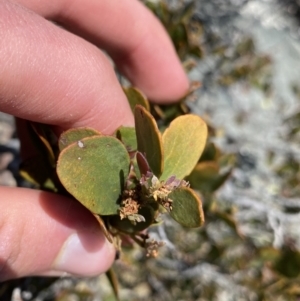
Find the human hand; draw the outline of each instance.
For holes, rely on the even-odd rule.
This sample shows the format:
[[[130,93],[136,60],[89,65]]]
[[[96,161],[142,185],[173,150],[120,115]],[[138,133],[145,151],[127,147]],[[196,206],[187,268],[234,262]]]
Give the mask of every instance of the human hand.
[[[1,34],[0,51],[0,110],[20,118],[50,124],[59,132],[73,127],[88,126],[97,129],[106,134],[111,134],[121,125],[133,125],[133,118],[125,96],[116,78],[112,65],[99,48],[103,49],[111,56],[118,68],[133,84],[141,89],[154,102],[171,102],[183,96],[188,88],[188,81],[168,37],[155,17],[138,0],[72,0],[17,0],[13,2],[6,0],[0,0],[0,30]],[[113,246],[107,242],[91,213],[75,200],[41,191],[18,188],[1,187],[0,236],[0,281],[30,275],[54,275],[64,272],[85,276],[92,276],[103,272],[108,269],[114,260],[115,252]],[[22,151],[26,153],[26,145],[22,144]],[[62,27],[53,24],[49,20],[54,21]]]

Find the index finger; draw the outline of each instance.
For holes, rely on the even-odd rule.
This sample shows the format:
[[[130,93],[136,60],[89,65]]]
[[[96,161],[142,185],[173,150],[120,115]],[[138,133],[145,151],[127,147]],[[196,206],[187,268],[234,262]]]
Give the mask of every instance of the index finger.
[[[66,28],[90,41],[94,44],[106,50],[116,63],[119,69],[134,85],[138,87],[152,100],[156,102],[170,102],[178,99],[184,95],[188,89],[189,83],[169,37],[156,17],[140,2],[136,0],[88,0],[84,1],[76,0],[56,0],[52,1],[24,0],[19,0],[19,2],[38,13],[61,24]]]

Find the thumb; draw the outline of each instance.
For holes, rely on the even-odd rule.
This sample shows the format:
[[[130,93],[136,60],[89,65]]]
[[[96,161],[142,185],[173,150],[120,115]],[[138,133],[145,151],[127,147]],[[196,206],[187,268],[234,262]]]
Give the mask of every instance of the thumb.
[[[56,274],[63,272],[84,276],[93,276],[105,272],[113,262],[115,254],[114,247],[105,238],[92,214],[79,203],[74,200],[61,196],[39,191],[22,188],[0,187],[1,201],[0,222],[0,281],[32,275]]]

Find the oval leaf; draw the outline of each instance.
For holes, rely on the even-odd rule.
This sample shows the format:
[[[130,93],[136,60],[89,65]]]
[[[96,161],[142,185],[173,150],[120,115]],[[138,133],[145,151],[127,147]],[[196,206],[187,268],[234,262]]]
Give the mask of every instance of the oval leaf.
[[[150,106],[148,101],[141,91],[136,88],[130,87],[126,88],[123,88],[124,91],[126,95],[132,111],[134,112],[135,107],[136,105],[140,105],[144,107],[145,109],[149,111],[150,110]]]
[[[84,128],[76,128],[70,129],[62,133],[59,138],[59,150],[61,151],[69,145],[82,139],[88,137],[102,135],[102,134],[94,129],[86,127],[82,127]]]
[[[207,127],[204,121],[197,115],[188,114],[176,118],[165,131],[162,137],[164,152],[164,170],[161,179],[165,180],[174,174],[178,179],[182,179],[186,176],[189,175],[197,163],[205,147],[207,136]]]
[[[221,155],[221,151],[217,148],[215,144],[211,142],[210,142],[208,143],[207,143],[199,161],[199,162],[210,161],[217,161]]]
[[[145,156],[150,167],[152,172],[158,177],[161,175],[163,167],[163,155],[162,146],[161,135],[159,131],[155,120],[152,116],[146,109],[139,105],[135,107],[135,114],[134,112],[135,120],[135,124],[138,150]]]
[[[204,214],[202,208],[202,203],[200,199],[193,190],[187,187],[181,187],[183,188],[178,188],[174,190],[170,193],[168,197],[172,200],[172,209],[170,212],[170,216],[184,227],[193,228],[200,227],[204,222]]]
[[[216,219],[214,220],[221,220],[226,223],[229,227],[233,229],[238,236],[242,239],[244,239],[244,236],[242,232],[240,231],[239,226],[232,213],[228,213],[224,211],[216,209],[212,209],[214,210],[210,211],[210,216],[212,216]]]
[[[210,161],[202,162],[197,165],[187,179],[193,188],[198,190],[204,193],[212,193],[222,186],[231,174],[231,170],[224,172],[220,172],[218,163]]]
[[[276,261],[274,265],[274,269],[283,275],[289,278],[294,278],[299,277],[300,271],[300,252],[287,248],[281,252],[280,258]]]
[[[122,143],[117,139],[113,137],[101,136],[92,136],[94,137],[85,138],[68,146],[60,154],[57,166],[57,171],[59,178],[66,190],[92,212],[101,215],[113,215],[118,213],[119,205],[119,199],[123,189],[125,180],[128,176],[130,159],[128,154]]]
[[[135,128],[131,127],[126,127],[123,126],[119,127],[116,133],[116,137],[123,142],[123,143],[128,151],[128,152],[132,152],[137,150],[137,144]]]

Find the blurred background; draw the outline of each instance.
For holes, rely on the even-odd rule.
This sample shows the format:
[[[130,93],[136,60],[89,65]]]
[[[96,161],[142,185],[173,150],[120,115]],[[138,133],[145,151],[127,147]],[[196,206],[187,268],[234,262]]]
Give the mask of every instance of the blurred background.
[[[147,258],[144,251],[136,246],[124,252],[114,266],[119,282],[120,297],[121,301],[144,300],[162,301],[253,300],[300,300],[300,75],[300,0],[197,0],[191,1],[169,0],[142,1],[158,16],[170,34],[191,80],[201,82],[201,87],[187,97],[186,103],[190,110],[205,119],[210,129],[210,137],[206,151],[199,163],[200,173],[193,173],[189,179],[192,185],[202,196],[206,219],[205,225],[199,229],[186,230],[165,216],[164,223],[150,229],[150,236],[165,243],[156,258]],[[41,278],[28,278],[5,283],[0,286],[0,300],[70,300],[79,301],[88,300],[111,301],[115,299],[107,278],[103,275],[92,279],[64,278],[57,279]],[[18,173],[19,159],[18,155],[19,143],[15,133],[13,117],[5,114],[0,114],[0,184],[10,186],[25,185]]]

